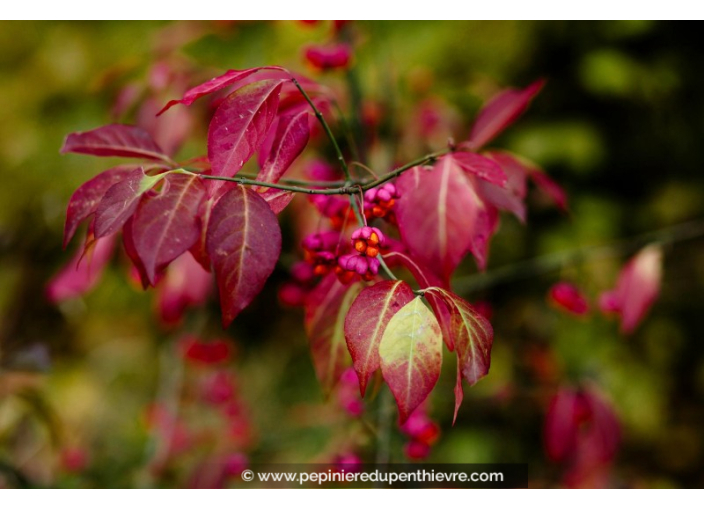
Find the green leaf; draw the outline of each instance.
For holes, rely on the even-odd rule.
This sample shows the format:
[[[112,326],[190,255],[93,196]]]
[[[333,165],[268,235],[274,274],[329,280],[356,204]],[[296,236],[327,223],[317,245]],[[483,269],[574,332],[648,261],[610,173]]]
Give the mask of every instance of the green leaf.
[[[440,374],[442,359],[442,335],[438,321],[419,296],[417,297],[397,312],[391,319],[384,333],[379,347],[382,375],[389,386],[396,400],[399,410],[401,423],[405,422],[408,417],[427,397],[437,382]]]

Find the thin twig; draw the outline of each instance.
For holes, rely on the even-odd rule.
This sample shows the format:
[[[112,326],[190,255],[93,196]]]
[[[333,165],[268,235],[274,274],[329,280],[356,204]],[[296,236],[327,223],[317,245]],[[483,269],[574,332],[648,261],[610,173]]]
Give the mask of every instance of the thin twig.
[[[316,181],[301,179],[281,178],[277,182],[297,186],[304,186],[321,187],[325,188],[345,186],[346,181],[341,180],[331,181]],[[244,178],[256,180],[257,175],[241,172],[236,175]]]
[[[324,188],[297,186],[286,184],[259,181],[243,176],[228,177],[211,175],[199,173],[183,168],[170,171],[173,173],[182,173],[200,176],[205,179],[235,182],[242,185],[258,186],[291,191],[296,193],[330,195],[351,195],[372,189],[400,175],[411,168],[428,163],[449,152],[449,148],[423,156],[395,169],[372,181],[363,180],[359,181],[350,180],[340,186]],[[316,181],[296,181],[310,186],[337,184],[339,181],[329,183]],[[363,220],[355,203],[351,203],[361,225]]]
[[[353,161],[349,164],[352,166],[356,166],[365,170],[371,175],[372,175],[373,179],[378,179],[379,177],[371,168],[364,164],[360,162],[356,161]]]
[[[362,188],[365,191],[373,188],[394,178],[413,167],[429,163],[437,158],[450,152],[450,149],[445,149],[427,155],[412,161],[402,166],[395,169],[376,180],[363,185]]]
[[[392,424],[393,402],[392,393],[387,389],[382,388],[380,391],[380,396],[378,404],[378,423],[377,427],[378,431],[377,442],[376,465],[385,465],[389,463],[390,459],[391,425]]]
[[[340,164],[347,180],[352,181],[348,166],[337,141],[323,115],[299,83],[296,78],[292,77],[291,80],[304,97],[312,109],[317,119],[323,128],[328,138],[334,147],[338,161]]]
[[[204,179],[234,182],[243,185],[257,186],[285,190],[297,193],[328,195],[342,195],[344,194],[351,195],[357,192],[358,188],[353,186],[343,186],[332,188],[312,188],[288,185],[286,184],[272,183],[254,180],[247,178],[238,176],[234,177],[216,176],[204,174],[198,174],[185,169],[180,169],[175,172],[197,175]]]
[[[458,294],[464,294],[496,286],[508,282],[548,273],[585,259],[593,260],[610,257],[621,253],[633,251],[649,243],[657,243],[665,245],[704,236],[704,218],[674,225],[604,245],[579,247],[574,249],[539,256],[535,258],[508,265],[486,272],[458,278],[453,280],[452,287]]]

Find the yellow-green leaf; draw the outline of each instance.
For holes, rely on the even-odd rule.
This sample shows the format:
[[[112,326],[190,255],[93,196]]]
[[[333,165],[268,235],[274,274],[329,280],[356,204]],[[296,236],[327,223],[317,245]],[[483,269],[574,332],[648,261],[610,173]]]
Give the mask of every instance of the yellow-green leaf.
[[[419,296],[417,297],[397,312],[390,320],[385,330],[379,347],[382,375],[389,386],[396,400],[399,410],[401,423],[405,422],[408,417],[427,397],[439,378],[442,360],[442,335],[438,321]]]

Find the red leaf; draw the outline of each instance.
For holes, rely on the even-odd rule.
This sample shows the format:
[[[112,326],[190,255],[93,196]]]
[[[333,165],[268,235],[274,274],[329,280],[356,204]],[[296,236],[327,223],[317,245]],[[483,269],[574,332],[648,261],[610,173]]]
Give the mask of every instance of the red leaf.
[[[560,462],[567,459],[576,452],[578,433],[580,424],[589,413],[584,398],[577,392],[569,388],[561,388],[550,401],[545,418],[544,431],[545,446],[550,459]]]
[[[339,380],[348,362],[344,331],[345,318],[352,303],[357,294],[361,289],[361,283],[356,283],[350,286],[341,283],[335,274],[331,273],[325,277],[309,295],[306,300],[304,321],[306,333],[309,339],[315,372],[325,394],[329,395],[335,385]]]
[[[190,253],[184,253],[170,264],[162,281],[157,289],[159,314],[163,322],[168,325],[174,325],[178,324],[187,308],[203,304],[207,300],[213,285],[213,279],[211,274],[203,269]]]
[[[440,327],[435,317],[423,302],[421,298],[417,297],[406,304],[391,318],[384,332],[379,348],[380,363],[382,374],[393,394],[398,406],[401,425],[405,422],[411,413],[424,402],[435,385],[439,377],[442,363],[442,344]]]
[[[194,101],[203,96],[213,93],[238,82],[261,70],[276,70],[285,72],[285,69],[275,66],[260,67],[241,70],[229,70],[225,73],[187,91],[180,100],[170,100],[156,115],[160,115],[173,106],[177,104],[191,105]]]
[[[487,182],[503,188],[507,182],[507,177],[503,170],[497,163],[490,159],[472,152],[458,151],[447,155],[443,157],[448,158],[453,158],[457,165],[463,170]]]
[[[484,105],[478,114],[469,137],[470,146],[475,150],[485,145],[516,120],[527,108],[530,102],[541,89],[545,80],[538,80],[523,90],[509,89],[502,91]]]
[[[162,174],[154,176],[147,175],[141,167],[129,173],[127,178],[110,187],[101,200],[95,212],[95,237],[100,238],[111,234],[120,229],[136,209],[142,196],[166,175]]]
[[[186,335],[179,340],[179,345],[183,358],[188,361],[198,363],[205,365],[217,365],[227,361],[231,358],[233,349],[231,342],[226,339],[216,339],[207,342],[193,335]]]
[[[527,164],[508,153],[495,151],[485,153],[486,156],[492,159],[500,166],[507,177],[507,184],[503,188],[484,181],[478,181],[478,191],[484,201],[501,210],[512,212],[524,224],[526,220],[526,207],[524,202],[527,192],[526,175],[533,171]]]
[[[131,157],[170,162],[169,158],[146,131],[136,126],[119,124],[112,124],[86,132],[72,133],[67,136],[60,153],[78,153],[98,156],[117,157]]]
[[[559,389],[551,400],[545,417],[544,430],[545,444],[548,456],[555,461],[573,463],[572,470],[578,472],[583,468],[592,468],[596,465],[611,461],[615,455],[620,441],[621,433],[618,419],[611,405],[594,389],[577,390],[569,387],[564,387]]]
[[[211,121],[208,136],[208,157],[211,163],[213,175],[233,177],[257,150],[264,141],[270,127],[276,116],[282,80],[267,80],[244,86],[228,96],[218,108]]]
[[[130,217],[125,223],[122,229],[123,246],[127,255],[133,264],[139,276],[143,289],[147,289],[150,284],[149,279],[143,264],[136,250],[134,245],[132,223],[133,225],[133,217]]]
[[[412,290],[406,283],[400,280],[387,280],[366,288],[357,296],[345,318],[344,330],[348,349],[352,357],[354,368],[358,375],[361,394],[364,396],[367,384],[371,376],[380,366],[380,360],[378,350],[385,328],[393,315],[406,304],[414,298]]]
[[[270,188],[265,191],[260,192],[260,196],[267,202],[274,213],[277,214],[281,212],[293,199],[295,195],[293,192],[277,189]]]
[[[275,134],[268,148],[263,145],[259,151],[266,149],[268,155],[262,164],[262,168],[257,177],[258,181],[273,183],[277,183],[282,176],[304,149],[308,142],[310,133],[309,124],[309,115],[307,111],[300,111],[279,119],[276,127]],[[294,196],[293,192],[277,189],[258,186],[253,188],[268,202],[274,213],[278,214],[290,203]],[[266,138],[271,138],[271,132]]]
[[[281,107],[282,99],[280,95],[279,110],[277,117],[272,123],[266,136],[257,153],[257,163],[260,169],[262,169],[271,152],[277,135],[279,123],[281,119]]]
[[[52,302],[56,303],[85,294],[96,285],[106,265],[109,261],[113,252],[115,241],[114,237],[106,237],[87,243],[86,247],[81,246],[63,269],[51,279],[47,286],[46,291],[47,298]]]
[[[579,288],[568,282],[558,282],[551,287],[549,291],[549,297],[552,302],[560,308],[577,315],[586,315],[589,311],[589,305],[586,298]]]
[[[341,43],[330,46],[323,46],[317,45],[306,48],[305,57],[308,62],[316,68],[322,70],[342,68],[347,67],[352,56],[352,50],[347,44]]]
[[[310,133],[309,124],[309,115],[307,111],[303,111],[291,116],[280,118],[271,150],[261,170],[257,176],[258,181],[273,183],[277,182],[300,154],[308,143]]]
[[[456,381],[454,389],[455,403],[453,417],[453,427],[455,423],[458,415],[464,396],[462,381],[462,369],[460,359],[458,355],[457,362]]]
[[[233,182],[222,182],[222,185],[208,198],[201,203],[198,214],[200,221],[200,232],[198,241],[189,249],[194,257],[205,270],[211,272],[211,263],[206,244],[208,227],[213,208],[221,197],[226,193],[238,185]]]
[[[644,248],[624,266],[618,278],[615,289],[602,294],[599,300],[599,306],[603,312],[615,312],[621,316],[621,330],[627,334],[632,333],[647,314],[659,294],[662,271],[662,249],[657,245],[649,245]]]
[[[227,327],[232,321],[261,291],[267,279],[274,269],[281,250],[281,233],[276,216],[264,200],[255,192],[242,186],[236,186],[222,197],[213,208],[209,222],[206,241],[207,252],[213,264],[218,285],[223,316],[223,326]]]
[[[73,194],[70,199],[67,210],[64,232],[63,247],[65,249],[77,230],[79,224],[93,214],[94,214],[99,203],[108,189],[126,177],[130,172],[135,170],[135,167],[124,166],[107,170],[81,185]]]
[[[490,356],[493,339],[493,328],[487,319],[480,314],[467,302],[456,295],[444,289],[435,287],[426,290],[426,294],[434,295],[440,298],[450,307],[452,316],[452,330],[455,348],[460,364],[462,376],[471,386],[488,373],[490,365]]]
[[[477,198],[477,215],[475,221],[470,247],[470,251],[473,255],[480,271],[485,271],[488,259],[489,243],[491,238],[498,228],[499,222],[499,214],[497,209],[490,204],[484,203],[481,199]]]
[[[199,208],[206,195],[206,191],[199,175],[169,174],[165,177],[164,187],[159,195],[145,196],[141,201],[133,217],[132,232],[134,247],[142,263],[151,284],[155,285],[156,275],[172,261],[191,247],[198,239],[201,230],[198,215]]]
[[[173,156],[183,144],[191,133],[194,123],[194,116],[192,111],[184,109],[179,109],[174,111],[170,114],[162,117],[156,115],[159,104],[155,98],[149,98],[141,105],[137,114],[137,124],[148,132],[167,155]]]
[[[567,195],[560,185],[558,184],[542,171],[535,169],[535,171],[531,172],[529,176],[540,190],[549,196],[561,210],[566,211],[568,210]]]
[[[435,164],[431,171],[418,167],[402,175],[396,183],[401,196],[395,207],[401,238],[415,259],[434,271],[446,282],[470,248],[476,214],[476,195],[471,183],[467,177],[452,158],[443,158]]]

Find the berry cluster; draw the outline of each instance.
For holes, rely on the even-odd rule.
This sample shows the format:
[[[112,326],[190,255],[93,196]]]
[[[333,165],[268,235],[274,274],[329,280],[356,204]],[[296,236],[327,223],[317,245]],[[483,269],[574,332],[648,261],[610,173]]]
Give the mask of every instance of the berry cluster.
[[[291,280],[283,283],[279,289],[278,295],[281,303],[287,306],[295,307],[304,305],[307,294],[315,287],[317,280],[313,266],[306,262],[300,261],[293,265],[290,272],[291,276]]]
[[[420,406],[408,419],[401,427],[401,432],[409,438],[409,440],[404,447],[404,452],[407,458],[414,460],[420,460],[426,458],[430,454],[432,445],[439,439],[440,433],[440,429],[437,423],[432,420],[427,414],[423,406]]]
[[[372,280],[378,274],[380,263],[376,257],[379,253],[381,248],[386,244],[385,238],[379,229],[373,227],[365,226],[354,231],[352,235],[352,245],[356,253],[351,253],[340,256],[338,260],[338,265],[335,270],[338,277],[343,283],[347,283],[353,280],[356,276],[360,276],[363,280],[368,281]]]
[[[355,219],[354,213],[348,200],[336,195],[312,195],[310,198],[311,203],[314,205],[321,215],[330,219],[333,229],[338,230],[344,229],[346,225],[354,223]]]
[[[352,417],[358,417],[362,415],[364,411],[364,402],[360,395],[359,388],[359,380],[357,374],[354,369],[350,367],[345,370],[340,378],[336,391],[337,400],[339,407]]]
[[[392,209],[396,201],[399,197],[398,191],[396,187],[393,183],[387,183],[380,187],[371,189],[365,192],[364,197],[364,210],[366,218],[369,221],[375,218],[384,218],[396,225],[396,219]]]
[[[336,255],[340,241],[340,233],[330,231],[328,232],[321,232],[307,236],[302,243],[305,255],[305,260],[313,269],[314,276],[325,276],[335,264],[337,259]]]

